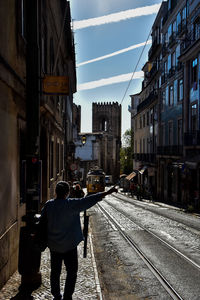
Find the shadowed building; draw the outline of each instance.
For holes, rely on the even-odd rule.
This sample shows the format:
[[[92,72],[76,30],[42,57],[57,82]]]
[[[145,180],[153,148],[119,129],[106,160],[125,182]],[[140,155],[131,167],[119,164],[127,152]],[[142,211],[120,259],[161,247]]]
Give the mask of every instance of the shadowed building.
[[[92,133],[98,132],[103,134],[101,145],[102,159],[100,167],[104,170],[105,173],[113,176],[114,181],[119,178],[120,170],[120,158],[121,136],[121,106],[116,102],[111,103],[111,102],[107,103],[93,103],[92,110]]]

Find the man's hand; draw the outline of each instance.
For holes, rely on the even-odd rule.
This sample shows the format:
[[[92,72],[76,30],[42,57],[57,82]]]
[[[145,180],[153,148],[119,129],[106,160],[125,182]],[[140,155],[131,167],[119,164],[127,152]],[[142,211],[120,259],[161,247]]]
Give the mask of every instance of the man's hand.
[[[117,194],[118,190],[115,185],[114,186],[107,191],[106,190],[107,195],[109,194],[113,194],[111,193],[116,192]]]

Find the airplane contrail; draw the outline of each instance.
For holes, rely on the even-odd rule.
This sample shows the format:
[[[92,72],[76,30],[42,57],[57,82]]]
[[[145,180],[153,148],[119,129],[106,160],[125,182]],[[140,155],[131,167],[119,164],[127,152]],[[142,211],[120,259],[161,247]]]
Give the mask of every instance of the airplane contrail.
[[[103,78],[98,80],[84,83],[78,85],[77,88],[78,91],[85,90],[93,89],[99,87],[114,84],[122,82],[130,81],[131,78],[133,73],[126,73],[128,74],[123,74],[107,78]],[[134,73],[133,79],[138,79],[143,78],[143,71],[139,71]]]
[[[77,68],[78,67],[88,64],[98,61],[106,59],[116,55],[118,55],[125,52],[141,47],[145,45],[146,44],[151,44],[151,40],[146,41],[148,42],[144,42],[137,44],[131,46],[109,54],[102,56],[86,61],[85,61],[81,63],[77,64]]]
[[[76,30],[94,26],[97,26],[110,23],[116,22],[142,16],[149,15],[157,13],[159,9],[161,4],[154,4],[156,5],[151,5],[128,10],[110,14],[98,17],[82,20],[77,21],[73,21],[73,26],[74,30]]]

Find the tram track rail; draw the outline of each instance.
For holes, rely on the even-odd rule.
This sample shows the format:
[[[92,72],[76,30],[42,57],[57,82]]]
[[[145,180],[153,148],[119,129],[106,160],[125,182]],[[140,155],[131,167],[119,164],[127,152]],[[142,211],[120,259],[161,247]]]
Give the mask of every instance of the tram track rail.
[[[183,253],[170,244],[160,237],[153,232],[148,229],[144,226],[140,224],[136,221],[132,219],[129,215],[125,213],[120,210],[118,210],[115,206],[110,203],[107,202],[112,208],[121,214],[125,217],[127,218],[136,225],[140,228],[148,233],[153,236],[166,246],[175,253],[180,256],[195,267],[200,271],[200,265],[198,264],[188,257]]]
[[[127,242],[131,247],[139,256],[146,265],[158,280],[166,291],[171,297],[173,299],[184,299],[172,286],[166,278],[161,273],[157,268],[151,261],[144,253],[134,241],[122,228],[122,227],[114,217],[99,203],[98,202],[98,207],[99,209],[108,219],[117,229],[120,234]],[[159,240],[159,242],[163,244],[177,255],[182,258],[188,263],[199,270],[200,272],[200,266],[182,253],[178,250],[169,244],[164,240],[163,240],[158,236],[147,229],[143,226],[132,220],[129,215],[117,209],[111,204],[107,202],[108,205],[110,206],[119,213],[123,215],[124,217],[129,219],[135,225],[139,228],[145,231],[149,234],[153,236],[157,239]]]
[[[115,195],[117,194],[113,194],[112,196],[127,203],[131,204],[137,207],[142,208],[148,211],[152,212],[157,215],[165,217],[173,221],[177,221],[182,224],[186,226],[195,231],[196,234],[198,231],[200,236],[200,228],[196,226],[193,224],[188,225],[188,223],[180,219],[178,220],[171,216],[167,215],[161,211],[157,212],[156,210],[151,207],[150,208],[146,206],[144,208],[144,206],[146,202],[144,201],[138,200],[132,199],[134,198],[125,199],[127,198],[125,195],[121,194]],[[199,215],[195,215],[196,218],[199,219],[200,219],[200,217]],[[154,203],[155,206],[158,203]],[[183,209],[182,212],[184,211]],[[132,201],[134,200],[134,202]],[[159,206],[160,208],[160,205]]]

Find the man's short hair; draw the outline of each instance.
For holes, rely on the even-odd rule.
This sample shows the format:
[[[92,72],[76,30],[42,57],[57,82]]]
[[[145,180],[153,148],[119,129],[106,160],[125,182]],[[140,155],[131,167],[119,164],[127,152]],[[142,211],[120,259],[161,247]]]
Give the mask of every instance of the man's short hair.
[[[61,198],[68,194],[70,189],[69,186],[69,184],[65,181],[60,181],[56,184],[56,188],[55,190],[58,198]]]

